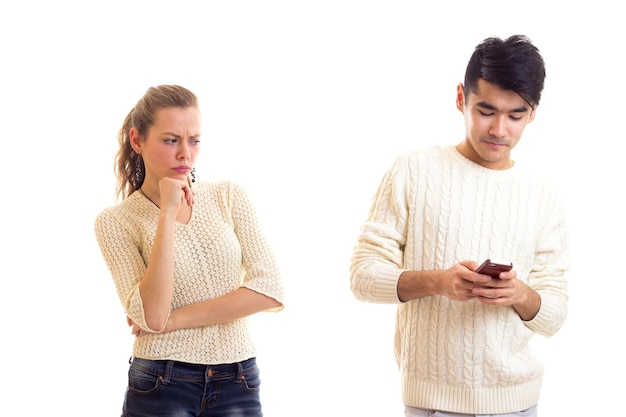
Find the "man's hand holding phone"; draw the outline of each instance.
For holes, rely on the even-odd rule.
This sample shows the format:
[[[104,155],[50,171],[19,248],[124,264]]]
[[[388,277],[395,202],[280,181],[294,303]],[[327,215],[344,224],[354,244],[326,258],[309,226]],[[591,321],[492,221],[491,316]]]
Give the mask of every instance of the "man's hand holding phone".
[[[477,298],[481,302],[488,304],[502,306],[512,306],[522,320],[531,320],[537,313],[541,305],[541,298],[533,289],[523,282],[517,279],[517,273],[513,269],[513,265],[504,263],[496,262],[487,259],[484,263],[477,268],[474,272],[491,276],[493,280],[473,288],[472,292]],[[512,271],[506,279],[499,279],[500,273]]]

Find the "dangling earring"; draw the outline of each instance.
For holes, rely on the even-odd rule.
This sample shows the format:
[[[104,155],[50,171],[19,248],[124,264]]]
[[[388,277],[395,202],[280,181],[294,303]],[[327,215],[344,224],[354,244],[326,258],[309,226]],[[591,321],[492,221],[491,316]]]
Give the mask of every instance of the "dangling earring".
[[[190,174],[192,178],[191,180],[193,184],[194,183],[196,182],[195,170],[195,167],[193,167],[190,173]]]
[[[136,179],[138,185],[142,183],[143,177],[143,163],[142,159],[141,154],[137,154],[136,165],[135,173]]]

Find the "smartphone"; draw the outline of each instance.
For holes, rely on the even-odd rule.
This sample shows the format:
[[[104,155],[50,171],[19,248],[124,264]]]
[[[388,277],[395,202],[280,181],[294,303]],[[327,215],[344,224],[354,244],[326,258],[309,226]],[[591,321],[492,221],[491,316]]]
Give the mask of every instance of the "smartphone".
[[[475,272],[483,274],[489,275],[493,278],[498,279],[500,272],[510,271],[513,267],[512,263],[507,265],[502,263],[493,262],[488,258],[483,264],[478,267]]]

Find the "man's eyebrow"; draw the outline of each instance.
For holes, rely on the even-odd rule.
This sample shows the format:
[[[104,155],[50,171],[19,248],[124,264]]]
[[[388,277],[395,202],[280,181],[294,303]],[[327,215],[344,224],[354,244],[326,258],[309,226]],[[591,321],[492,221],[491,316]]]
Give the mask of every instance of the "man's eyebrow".
[[[501,111],[497,107],[487,102],[478,102],[476,105],[479,107],[490,110],[495,111]],[[507,112],[511,113],[522,113],[528,111],[528,107],[524,106],[520,106],[520,107],[512,109]]]

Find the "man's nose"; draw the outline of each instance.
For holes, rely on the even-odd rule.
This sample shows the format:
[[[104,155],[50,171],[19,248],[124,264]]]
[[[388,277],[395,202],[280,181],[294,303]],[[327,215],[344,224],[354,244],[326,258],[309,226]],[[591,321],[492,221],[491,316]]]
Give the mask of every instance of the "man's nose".
[[[490,129],[489,134],[493,135],[494,137],[501,138],[506,136],[506,122],[504,118],[505,116],[501,117],[495,117]]]

